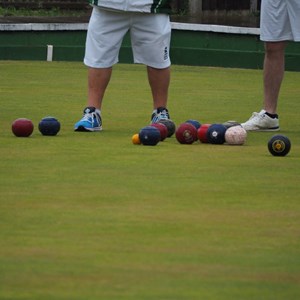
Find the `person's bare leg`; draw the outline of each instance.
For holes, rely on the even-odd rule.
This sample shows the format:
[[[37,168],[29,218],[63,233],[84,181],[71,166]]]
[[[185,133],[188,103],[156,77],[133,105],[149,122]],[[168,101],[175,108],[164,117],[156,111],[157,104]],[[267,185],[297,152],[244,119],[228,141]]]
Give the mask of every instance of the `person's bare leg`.
[[[105,92],[106,89],[110,80],[112,72],[112,67],[108,68],[91,68],[91,66],[88,70],[88,106],[93,107],[97,109],[101,109],[103,99]]]
[[[159,107],[163,107],[166,108],[167,106],[168,96],[168,92],[170,81],[170,67],[162,69],[158,69],[147,66],[148,78],[152,93],[153,101],[153,108],[155,109]]]
[[[277,114],[277,106],[280,89],[282,81],[284,76],[285,64],[285,50],[286,42],[285,41],[281,42],[265,42],[265,49],[264,70],[263,74],[264,88],[264,108],[268,113],[273,114]]]

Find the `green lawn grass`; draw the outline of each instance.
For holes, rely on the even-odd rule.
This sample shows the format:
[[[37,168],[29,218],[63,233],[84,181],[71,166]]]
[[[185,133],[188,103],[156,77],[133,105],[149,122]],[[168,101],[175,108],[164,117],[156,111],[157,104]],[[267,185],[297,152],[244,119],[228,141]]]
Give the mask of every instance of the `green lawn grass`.
[[[103,133],[73,133],[73,125],[80,118],[86,102],[86,69],[81,63],[0,61],[0,74],[0,299],[70,299],[74,300],[103,299],[204,299],[283,300],[300,298],[300,199],[300,120],[300,73],[286,72],[279,104],[281,133],[288,136],[292,143],[291,151],[287,157],[272,157],[267,150],[267,142],[274,133],[249,133],[245,146],[212,145],[206,144],[181,145],[172,137],[154,147],[131,144],[131,136],[149,123],[152,107],[145,67],[138,65],[116,65],[103,105]],[[252,70],[173,66],[169,105],[170,115],[177,125],[189,119],[196,119],[203,123],[216,123],[231,120],[243,121],[262,106],[261,70]],[[16,138],[11,132],[11,123],[18,117],[30,118],[35,124],[34,134],[28,138]],[[50,115],[58,118],[62,127],[60,133],[54,137],[42,136],[37,129],[40,119]]]

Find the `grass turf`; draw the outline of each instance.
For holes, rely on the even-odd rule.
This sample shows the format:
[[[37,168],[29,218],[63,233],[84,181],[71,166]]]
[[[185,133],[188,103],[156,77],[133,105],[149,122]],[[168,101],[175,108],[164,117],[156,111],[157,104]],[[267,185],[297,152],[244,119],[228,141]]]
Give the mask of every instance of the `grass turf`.
[[[99,133],[77,133],[72,130],[74,123],[79,119],[86,100],[86,68],[80,63],[48,62],[20,62],[2,61],[0,76],[1,125],[0,136],[0,299],[223,299],[296,299],[300,297],[300,245],[299,241],[300,215],[299,193],[300,129],[299,117],[300,73],[286,72],[279,104],[281,133],[291,138],[292,148],[287,157],[273,157],[268,153],[267,142],[274,133],[249,133],[246,146],[210,145],[206,144],[180,145],[173,136],[154,147],[131,144],[131,136],[149,123],[152,107],[145,69],[138,65],[116,65],[103,107],[104,132]],[[229,120],[245,121],[252,111],[260,109],[262,100],[261,70],[250,70],[173,66],[169,105],[171,116],[177,125],[188,119],[196,119],[203,123],[217,123]],[[18,117],[31,118],[35,125],[35,131],[30,138],[15,138],[11,132],[11,122]],[[40,119],[49,115],[57,117],[63,126],[57,137],[44,137],[38,131],[37,126]]]

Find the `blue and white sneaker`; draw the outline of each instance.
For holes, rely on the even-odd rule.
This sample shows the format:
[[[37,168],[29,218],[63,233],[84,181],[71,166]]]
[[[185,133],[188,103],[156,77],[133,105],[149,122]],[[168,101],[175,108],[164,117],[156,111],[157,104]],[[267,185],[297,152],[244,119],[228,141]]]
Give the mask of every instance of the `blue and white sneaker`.
[[[75,124],[74,129],[75,131],[88,132],[101,131],[102,129],[102,120],[100,114],[97,112],[95,107],[86,107],[83,112],[84,113],[82,119]]]
[[[170,116],[168,110],[164,107],[158,107],[158,108],[154,110],[151,116],[151,123],[157,123],[161,120],[166,120],[170,119]]]

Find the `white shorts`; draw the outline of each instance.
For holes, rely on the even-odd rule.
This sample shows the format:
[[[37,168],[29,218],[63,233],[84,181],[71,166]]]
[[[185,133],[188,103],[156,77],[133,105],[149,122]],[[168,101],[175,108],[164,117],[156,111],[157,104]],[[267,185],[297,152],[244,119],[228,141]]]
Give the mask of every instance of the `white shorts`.
[[[262,0],[261,7],[261,32],[260,37],[262,41],[286,41],[290,40],[295,41],[300,41],[300,0]]]
[[[141,63],[154,68],[163,69],[170,66],[170,60],[169,53],[171,34],[171,28],[169,16],[165,14],[153,14],[109,11],[94,7],[92,13],[88,27],[84,62],[87,66],[95,68],[105,68],[110,67],[118,62],[119,51],[125,34],[130,30],[131,44],[135,63]]]

